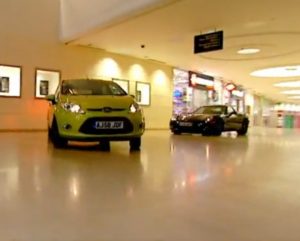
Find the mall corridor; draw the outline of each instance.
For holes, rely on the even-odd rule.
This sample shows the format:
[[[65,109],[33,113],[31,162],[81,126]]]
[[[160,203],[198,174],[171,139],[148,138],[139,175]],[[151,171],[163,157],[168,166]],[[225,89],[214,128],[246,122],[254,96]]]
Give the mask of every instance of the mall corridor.
[[[300,139],[298,130],[251,128],[247,137],[237,137],[234,133],[224,134],[220,137],[203,137],[199,135],[172,136],[169,131],[147,131],[143,137],[142,151],[130,153],[126,142],[112,143],[110,152],[101,152],[97,146],[79,146],[75,142],[73,147],[63,150],[54,149],[48,142],[46,132],[26,133],[0,133],[1,154],[0,159],[0,211],[0,241],[164,241],[299,241],[300,201],[300,161],[299,157]]]

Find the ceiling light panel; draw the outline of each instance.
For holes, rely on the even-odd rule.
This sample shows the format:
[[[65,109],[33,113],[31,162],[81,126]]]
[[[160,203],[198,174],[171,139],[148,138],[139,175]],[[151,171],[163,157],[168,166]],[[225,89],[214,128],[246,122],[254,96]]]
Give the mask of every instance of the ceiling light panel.
[[[243,48],[239,50],[238,49],[237,53],[240,54],[246,55],[259,53],[260,51],[260,49],[254,48]]]
[[[290,81],[275,83],[274,85],[275,87],[290,88],[295,88],[299,87],[300,89],[300,80],[296,81]]]
[[[260,77],[293,77],[300,76],[300,65],[296,65],[292,66],[284,66],[268,68],[255,71],[251,73],[251,76]]]
[[[300,90],[286,90],[288,91],[284,91],[280,92],[283,94],[290,95],[300,95]]]

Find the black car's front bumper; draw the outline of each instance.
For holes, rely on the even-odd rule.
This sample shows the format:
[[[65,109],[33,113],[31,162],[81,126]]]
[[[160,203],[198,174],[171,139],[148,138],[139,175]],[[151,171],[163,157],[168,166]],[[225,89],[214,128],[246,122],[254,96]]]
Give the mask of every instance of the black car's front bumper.
[[[203,133],[203,131],[208,125],[209,124],[204,121],[198,121],[188,122],[175,120],[171,120],[169,124],[170,128],[171,131],[174,132],[195,133]]]

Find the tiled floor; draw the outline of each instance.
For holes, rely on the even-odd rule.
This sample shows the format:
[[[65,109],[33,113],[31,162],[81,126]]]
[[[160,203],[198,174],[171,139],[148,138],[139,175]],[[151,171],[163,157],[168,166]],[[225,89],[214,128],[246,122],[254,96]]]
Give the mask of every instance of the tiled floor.
[[[172,136],[168,131],[147,131],[143,138],[141,153],[130,153],[127,142],[112,143],[111,152],[100,152],[97,147],[70,148],[66,150],[56,150],[47,141],[47,133],[0,133],[0,241],[7,241],[300,241],[300,132],[295,130],[263,129],[252,129],[247,137],[236,137],[233,133],[219,137],[203,137],[199,135]]]

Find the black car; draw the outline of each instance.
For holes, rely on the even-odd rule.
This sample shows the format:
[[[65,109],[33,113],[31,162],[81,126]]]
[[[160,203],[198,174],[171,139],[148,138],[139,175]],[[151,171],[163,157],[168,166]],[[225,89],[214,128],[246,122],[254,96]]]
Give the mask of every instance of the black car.
[[[246,115],[237,113],[233,107],[225,105],[210,105],[208,106],[203,106],[197,109],[193,112],[188,114],[183,114],[173,117],[170,121],[170,129],[174,134],[189,133],[200,133],[203,135],[208,136],[212,135],[219,136],[224,131],[237,131],[238,135],[245,135],[247,132],[249,124],[249,120]]]

